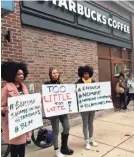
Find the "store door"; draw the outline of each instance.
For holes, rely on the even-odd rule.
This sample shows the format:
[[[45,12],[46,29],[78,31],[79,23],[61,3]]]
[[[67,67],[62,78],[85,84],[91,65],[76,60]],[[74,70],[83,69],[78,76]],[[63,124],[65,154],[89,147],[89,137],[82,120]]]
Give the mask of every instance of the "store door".
[[[119,75],[122,69],[122,67],[123,61],[119,60],[112,60],[111,65],[112,63],[111,67],[112,65],[112,82],[111,80],[112,86],[112,96],[114,103],[115,107],[118,107],[119,101],[119,96],[116,92],[116,84],[118,80],[118,79],[115,77]]]

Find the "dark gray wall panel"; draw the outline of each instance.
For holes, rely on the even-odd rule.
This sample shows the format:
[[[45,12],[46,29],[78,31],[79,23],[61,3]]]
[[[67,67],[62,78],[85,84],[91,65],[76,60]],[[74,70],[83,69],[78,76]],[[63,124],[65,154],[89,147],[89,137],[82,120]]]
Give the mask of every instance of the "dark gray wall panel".
[[[36,1],[25,1],[21,2],[21,20],[22,24],[31,26],[39,28],[57,32],[66,34],[78,37],[85,39],[92,40],[112,45],[128,48],[132,49],[132,41],[131,32],[130,34],[121,32],[121,31],[112,28],[107,25],[103,25],[96,22],[90,19],[86,19],[85,17],[71,12],[57,6],[55,6],[51,4],[52,2],[47,3],[49,2],[40,3]],[[125,18],[100,6],[95,4],[94,2],[90,2],[80,1],[81,4],[88,7],[92,10],[92,9],[106,16],[106,17],[110,17],[113,18],[118,21],[118,20],[124,24],[131,26],[131,20],[129,20],[129,18]],[[128,17],[128,13],[127,16]]]
[[[64,9],[57,7],[59,6],[52,5],[52,3],[51,2],[47,2],[41,3],[40,1],[40,3],[36,1],[31,1],[33,2],[29,1],[23,1],[23,6],[27,8],[32,9],[38,12],[42,12],[41,13],[50,15],[54,17],[60,18],[68,21],[74,22],[74,13],[68,11]]]
[[[83,26],[91,28],[97,30],[110,34],[111,34],[111,29],[106,25],[104,25],[102,24],[87,18],[83,16],[78,15],[78,24]],[[99,13],[106,16],[108,19],[110,16],[111,15],[107,12],[99,8],[97,8],[93,5],[88,2],[79,1],[80,5],[81,3],[82,5],[87,7],[91,9],[92,10],[94,10]]]

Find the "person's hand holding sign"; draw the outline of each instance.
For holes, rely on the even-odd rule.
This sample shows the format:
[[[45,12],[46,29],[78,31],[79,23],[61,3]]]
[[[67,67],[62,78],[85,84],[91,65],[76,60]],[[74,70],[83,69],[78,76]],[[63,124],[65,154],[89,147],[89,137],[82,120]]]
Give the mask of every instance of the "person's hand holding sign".
[[[112,96],[110,96],[109,97],[112,101]]]
[[[1,113],[3,117],[4,117],[7,112],[8,114],[8,107],[1,107]]]

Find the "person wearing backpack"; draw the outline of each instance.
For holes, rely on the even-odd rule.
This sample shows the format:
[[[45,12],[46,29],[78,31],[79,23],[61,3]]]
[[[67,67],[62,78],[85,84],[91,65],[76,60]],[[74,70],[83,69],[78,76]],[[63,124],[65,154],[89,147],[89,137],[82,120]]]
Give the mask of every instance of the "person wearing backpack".
[[[85,141],[85,148],[88,150],[92,149],[91,148],[91,146],[96,146],[94,147],[98,146],[98,143],[94,141],[93,134],[93,124],[95,115],[95,111],[85,111],[87,112],[83,112],[81,113],[83,125],[83,133]],[[93,73],[93,68],[91,66],[85,65],[87,66],[80,66],[78,69],[78,75],[80,78],[76,83],[76,84],[89,83],[93,83],[96,81],[92,79],[93,74],[94,72]]]

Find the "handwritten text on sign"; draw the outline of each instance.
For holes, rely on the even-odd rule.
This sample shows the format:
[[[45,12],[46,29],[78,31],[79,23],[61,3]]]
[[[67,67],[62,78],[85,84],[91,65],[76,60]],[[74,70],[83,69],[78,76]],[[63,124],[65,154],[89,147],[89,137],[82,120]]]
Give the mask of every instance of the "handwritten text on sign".
[[[31,94],[20,96],[8,98],[9,116],[8,115],[9,125],[9,130],[10,130],[9,134],[9,138],[12,139],[28,132],[43,125],[42,116],[41,96],[40,94],[41,93],[36,93],[38,94]]]
[[[102,82],[100,83],[81,84],[78,84],[77,86],[78,96],[77,94],[78,98],[78,102],[79,110],[80,112],[96,110],[107,109],[113,108],[113,104],[111,98],[110,100],[111,92],[111,87],[110,82]]]
[[[43,102],[44,109],[46,117],[50,117],[53,116],[66,114],[71,113],[78,112],[75,89],[75,85],[69,84],[70,85],[63,84],[61,85],[42,85]]]

